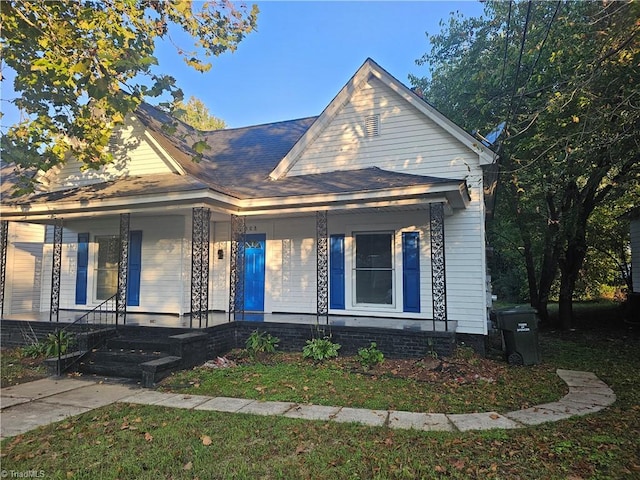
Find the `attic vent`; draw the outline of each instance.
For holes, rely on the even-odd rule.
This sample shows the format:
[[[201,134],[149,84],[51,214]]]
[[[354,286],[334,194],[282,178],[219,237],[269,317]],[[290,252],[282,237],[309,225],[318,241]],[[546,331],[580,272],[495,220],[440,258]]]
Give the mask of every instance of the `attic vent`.
[[[367,138],[371,138],[374,137],[379,136],[379,125],[380,117],[377,113],[376,115],[370,115],[365,118],[365,133]]]

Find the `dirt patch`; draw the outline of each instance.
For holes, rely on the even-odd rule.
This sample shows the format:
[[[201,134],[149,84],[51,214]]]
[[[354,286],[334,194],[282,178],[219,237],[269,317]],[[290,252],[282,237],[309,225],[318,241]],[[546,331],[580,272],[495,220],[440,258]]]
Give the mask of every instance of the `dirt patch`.
[[[46,377],[46,372],[43,365],[44,357],[37,357],[35,358],[21,355],[20,349],[3,349],[1,355],[1,371],[0,386],[5,387],[25,383]]]
[[[505,361],[481,357],[468,348],[458,348],[454,356],[440,358],[429,356],[417,359],[385,359],[382,363],[366,369],[358,362],[358,358],[354,356],[342,356],[324,363],[341,369],[375,377],[388,377],[409,379],[421,382],[440,383],[475,383],[480,381],[492,383],[505,376],[510,367]],[[244,350],[233,350],[224,357],[211,363],[218,363],[222,369],[226,366],[247,365],[257,362],[264,364],[279,363],[309,363],[310,361],[302,358],[301,353],[288,353],[280,352],[274,355],[265,355],[254,358],[249,358]]]
[[[462,383],[472,383],[480,381],[489,382],[494,382],[503,376],[509,367],[507,364],[474,356],[468,359],[447,358],[441,359],[435,359],[428,357],[419,360],[411,359],[386,359],[384,363],[373,368],[369,373],[434,383],[447,383],[451,382]]]

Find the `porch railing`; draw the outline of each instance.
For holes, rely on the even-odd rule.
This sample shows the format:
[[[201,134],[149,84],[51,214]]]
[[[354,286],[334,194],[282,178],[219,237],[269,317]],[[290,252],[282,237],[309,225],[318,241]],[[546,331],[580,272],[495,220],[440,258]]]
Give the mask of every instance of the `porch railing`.
[[[104,328],[110,326],[117,328],[117,293],[110,297],[63,328],[59,329],[54,332],[57,354],[57,364],[56,369],[58,377],[81,358],[78,353],[82,351],[82,345],[77,338],[72,338],[73,334],[80,333],[87,334],[92,331]],[[93,346],[84,344],[89,349]],[[63,356],[66,361],[63,366]]]

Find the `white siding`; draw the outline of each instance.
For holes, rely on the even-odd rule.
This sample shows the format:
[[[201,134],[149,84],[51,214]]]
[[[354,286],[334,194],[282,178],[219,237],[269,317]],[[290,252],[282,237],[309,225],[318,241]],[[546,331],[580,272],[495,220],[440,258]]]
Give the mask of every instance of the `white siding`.
[[[445,220],[445,246],[447,285],[447,306],[449,319],[458,322],[458,332],[486,334],[487,299],[482,171],[479,165],[478,155],[416,109],[379,80],[372,78],[338,112],[332,121],[302,153],[287,175],[300,175],[372,167],[409,174],[458,179],[466,179],[472,201],[467,209],[457,211]],[[346,249],[350,248],[349,234],[361,225],[391,226],[397,231],[414,228],[421,230],[422,257],[421,262],[421,315],[428,319],[432,317],[431,290],[430,241],[428,234],[428,212],[422,212],[422,218],[414,225],[393,215],[358,216],[346,223],[348,216],[332,216],[330,222],[331,228],[336,228],[336,221],[346,235]],[[367,138],[365,134],[365,118],[370,115],[380,115],[380,128],[378,136]],[[397,298],[395,308],[386,314],[403,317],[401,298]],[[396,235],[396,252],[397,266],[401,261],[401,236]],[[402,272],[400,268],[396,272],[396,291],[401,292]],[[351,295],[349,282],[347,282],[347,304]],[[348,254],[346,268],[350,268]]]
[[[210,259],[210,305],[213,310],[228,311],[229,301],[229,288],[230,274],[229,270],[230,249],[230,223],[214,223],[212,226],[211,234],[213,250]],[[218,253],[221,249],[223,258],[219,260]]]
[[[190,276],[190,263],[186,264],[184,260],[184,253],[185,218],[178,216],[157,216],[159,217],[132,218],[130,230],[142,230],[142,264],[139,307],[127,307],[131,311],[174,313],[184,313],[180,305],[180,299],[183,294],[184,286],[182,278],[186,269]]]
[[[128,307],[129,312],[181,313],[184,284],[183,280],[184,250],[183,246],[184,226],[184,217],[175,216],[139,217],[131,216],[130,230],[142,230],[142,267],[140,285],[140,306]],[[106,220],[79,221],[66,223],[63,234],[60,308],[84,310],[97,306],[100,302],[96,297],[95,291],[97,256],[96,235],[119,235],[119,217]],[[90,233],[88,278],[87,283],[87,305],[75,305],[75,290],[77,255],[77,234],[86,232]],[[50,227],[45,246],[42,304],[42,311],[48,310],[50,304],[52,236]]]
[[[79,162],[74,160],[70,160],[60,167],[47,173],[45,177],[49,182],[48,190],[53,191],[108,181],[123,176],[138,176],[151,174],[172,173],[176,171],[168,161],[164,155],[149,139],[145,134],[144,126],[135,117],[131,117],[126,126],[116,130],[109,144],[109,150],[114,158],[113,162],[98,170],[89,169],[83,171]]]
[[[447,307],[449,320],[457,320],[458,324],[457,332],[463,333],[486,334],[487,322],[487,299],[484,214],[481,192],[477,189],[472,189],[474,200],[466,210],[458,212],[445,219],[445,251],[447,290]]]
[[[8,228],[7,247],[4,307],[3,312],[5,316],[12,314],[26,313],[40,310],[40,297],[42,278],[43,244],[44,236],[44,227],[40,225],[14,222],[8,222]]]
[[[470,174],[480,174],[478,154],[463,145],[456,139],[409,104],[402,98],[378,80],[369,81],[336,115],[332,121],[302,154],[287,175],[300,175],[370,167],[374,166],[388,170],[421,175],[461,179]],[[366,139],[364,131],[365,116],[380,114],[380,135]]]
[[[633,290],[635,292],[640,292],[640,219],[631,220],[631,240],[632,262],[632,268]]]
[[[85,230],[73,231],[68,228],[63,228],[61,268],[59,303],[59,308],[63,309],[70,308],[76,308],[75,303],[75,283],[77,256],[77,233],[86,231]],[[45,242],[43,250],[43,271],[42,282],[41,311],[49,311],[51,303],[51,293],[53,242],[53,226],[47,226],[46,231]]]
[[[329,234],[345,234],[346,309],[330,313],[366,316],[432,319],[430,242],[428,210],[401,213],[329,214]],[[262,233],[266,235],[265,312],[316,313],[316,235],[315,216],[272,220],[246,219],[249,233]],[[128,307],[129,312],[185,313],[190,311],[190,289],[191,261],[189,216],[131,218],[131,230],[143,230],[140,307]],[[468,209],[445,218],[445,244],[447,287],[447,303],[449,320],[456,322],[460,333],[485,333],[486,321],[485,269],[483,243],[484,234],[481,210],[477,201]],[[395,231],[394,252],[394,305],[374,308],[354,305],[352,276],[353,260],[353,232]],[[89,269],[88,290],[89,306],[75,305],[76,245],[78,232],[90,232],[90,268],[96,265],[95,235],[117,235],[119,225],[117,217],[108,221],[76,222],[67,224],[64,232],[60,305],[62,309],[86,309],[98,303],[95,299],[95,276],[93,267]],[[228,223],[213,223],[210,257],[210,308],[224,311],[228,310],[230,248]],[[402,292],[402,231],[420,231],[420,267],[421,313],[403,313]],[[45,248],[42,305],[45,312],[49,307],[51,268],[51,239],[49,234]],[[222,250],[223,259],[218,258],[217,250]]]
[[[345,286],[346,310],[329,311],[334,314],[405,318],[432,319],[431,269],[429,223],[429,212],[425,210],[416,212],[365,214],[328,214],[329,234],[345,234],[345,263],[346,275]],[[249,233],[266,233],[265,312],[315,313],[317,296],[316,283],[316,262],[315,217],[259,221],[248,219],[247,226]],[[486,306],[484,246],[484,231],[480,206],[475,201],[475,207],[445,218],[445,244],[447,287],[447,302],[449,320],[457,322],[459,333],[486,334]],[[394,254],[394,306],[374,308],[354,305],[352,289],[353,248],[352,233],[365,231],[395,231]],[[420,231],[420,269],[421,313],[403,313],[402,282],[402,232]],[[211,286],[212,308],[222,310],[228,309],[229,227],[227,223],[214,225],[214,252],[221,248],[226,259],[218,261],[217,254],[212,255]]]
[[[300,312],[315,313],[317,300],[316,275],[316,247],[315,236],[316,226],[314,218],[298,218],[275,221],[272,228],[273,233],[267,240],[266,283],[266,292],[265,307],[269,305],[270,311],[291,313]]]

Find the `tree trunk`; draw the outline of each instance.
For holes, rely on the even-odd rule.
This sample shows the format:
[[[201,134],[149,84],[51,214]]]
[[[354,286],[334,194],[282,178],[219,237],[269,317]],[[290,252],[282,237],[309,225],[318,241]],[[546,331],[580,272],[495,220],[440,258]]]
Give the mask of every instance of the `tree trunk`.
[[[559,265],[561,275],[560,282],[559,305],[559,319],[560,325],[563,330],[568,330],[572,328],[574,319],[572,305],[575,286],[586,255],[586,230],[580,225],[576,230],[575,235],[568,240],[567,247],[564,253],[564,258],[560,259]]]
[[[559,319],[560,327],[565,331],[571,329],[573,324],[573,293],[575,286],[575,281],[571,282],[569,275],[561,274],[561,283],[559,295]]]
[[[537,279],[536,278],[535,264],[532,251],[531,240],[529,236],[523,233],[524,255],[525,265],[526,269],[530,303],[536,309],[539,302]]]

